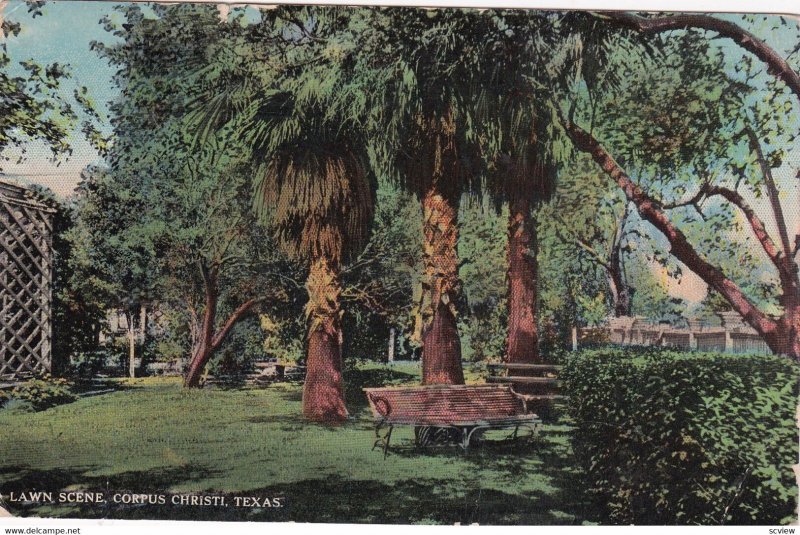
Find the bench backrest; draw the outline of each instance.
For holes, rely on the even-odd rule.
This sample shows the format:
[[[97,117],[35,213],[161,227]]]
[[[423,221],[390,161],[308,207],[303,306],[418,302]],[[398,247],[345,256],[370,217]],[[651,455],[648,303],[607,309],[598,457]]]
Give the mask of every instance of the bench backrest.
[[[427,425],[465,425],[470,423],[500,421],[525,414],[523,402],[507,385],[432,385],[428,386],[372,388],[364,388],[375,418],[384,419],[387,423]]]

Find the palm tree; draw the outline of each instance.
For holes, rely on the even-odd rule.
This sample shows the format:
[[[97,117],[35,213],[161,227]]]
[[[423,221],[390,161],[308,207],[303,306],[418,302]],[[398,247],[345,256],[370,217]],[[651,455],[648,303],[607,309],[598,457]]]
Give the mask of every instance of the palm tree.
[[[308,293],[307,320],[306,377],[303,394],[303,415],[310,420],[333,423],[347,419],[342,376],[342,318],[340,273],[344,264],[361,251],[368,240],[375,202],[375,179],[368,160],[362,124],[365,109],[357,95],[360,89],[350,69],[352,49],[341,49],[335,33],[349,29],[347,17],[359,15],[340,8],[286,6],[262,13],[262,21],[250,29],[235,58],[209,66],[197,73],[204,88],[195,103],[200,133],[226,127],[231,135],[244,141],[254,166],[254,207],[258,216],[270,226],[279,247],[291,258],[304,264],[308,271],[305,287]]]
[[[458,208],[461,195],[475,180],[480,154],[471,127],[474,105],[471,79],[476,52],[480,49],[480,15],[472,10],[425,10],[402,8],[376,13],[372,23],[377,35],[373,49],[378,55],[366,61],[373,70],[376,63],[383,65],[383,105],[377,106],[390,111],[378,120],[387,134],[383,148],[387,174],[394,173],[401,185],[420,199],[423,219],[423,291],[417,307],[418,331],[422,344],[422,384],[460,384],[464,382],[461,360],[461,348],[457,325],[457,305],[463,296],[458,271]]]
[[[556,37],[552,23],[553,15],[536,11],[495,11],[489,18],[494,30],[487,35],[479,69],[482,73],[478,114],[485,134],[483,150],[489,163],[486,186],[497,207],[506,202],[509,209],[507,240],[507,283],[508,323],[505,361],[513,363],[538,363],[537,290],[538,276],[535,208],[551,196],[555,187],[556,173],[548,131],[550,119],[545,89],[548,76],[547,67]]]
[[[484,47],[480,55],[480,93],[478,113],[485,156],[489,164],[487,188],[498,205],[505,202],[509,208],[507,262],[508,299],[508,326],[505,361],[512,363],[535,363],[543,360],[538,350],[537,303],[538,268],[535,212],[537,207],[551,198],[555,189],[559,164],[570,157],[567,137],[556,124],[555,102],[574,100],[576,87],[591,96],[619,83],[619,74],[602,69],[620,41],[619,37],[588,15],[574,12],[564,13],[538,11],[501,10],[485,13],[492,25],[483,40]]]
[[[341,421],[347,417],[342,380],[342,345],[343,341],[340,273],[343,264],[366,243],[374,205],[374,189],[370,180],[371,175],[362,153],[341,141],[322,137],[317,144],[286,145],[274,154],[256,177],[256,205],[269,217],[279,244],[292,258],[302,261],[309,267],[306,285],[309,300],[306,306],[307,326],[307,370],[303,393],[303,415],[310,420],[329,422]]]

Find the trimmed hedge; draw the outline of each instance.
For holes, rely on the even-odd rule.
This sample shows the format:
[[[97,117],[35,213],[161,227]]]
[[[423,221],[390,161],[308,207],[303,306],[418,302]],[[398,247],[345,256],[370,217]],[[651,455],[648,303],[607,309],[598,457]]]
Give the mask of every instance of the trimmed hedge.
[[[798,457],[798,433],[795,421],[800,367],[786,358],[679,352],[655,349],[614,348],[583,351],[568,358],[562,375],[569,398],[570,412],[576,423],[572,446],[585,474],[587,485],[614,524],[779,524],[793,520],[798,493],[792,468]]]

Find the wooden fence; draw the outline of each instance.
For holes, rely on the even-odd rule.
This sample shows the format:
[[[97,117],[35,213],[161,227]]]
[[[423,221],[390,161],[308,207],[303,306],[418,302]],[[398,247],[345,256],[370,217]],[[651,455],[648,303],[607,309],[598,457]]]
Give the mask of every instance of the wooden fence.
[[[711,351],[748,354],[771,354],[769,347],[755,331],[730,314],[724,314],[721,326],[702,326],[695,322],[691,322],[688,328],[677,328],[667,325],[654,325],[641,318],[614,318],[607,327],[581,329],[581,338],[597,340],[599,330],[611,344],[672,347],[683,350]]]
[[[54,210],[33,199],[25,189],[12,184],[0,181],[0,379],[13,379],[37,373],[52,371],[51,347],[52,343],[52,222]]]

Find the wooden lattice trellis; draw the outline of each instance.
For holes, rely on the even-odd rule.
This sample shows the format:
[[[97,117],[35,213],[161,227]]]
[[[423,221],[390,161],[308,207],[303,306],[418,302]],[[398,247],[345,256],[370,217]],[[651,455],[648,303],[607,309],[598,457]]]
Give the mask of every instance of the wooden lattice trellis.
[[[0,181],[0,379],[13,379],[52,370],[52,222],[54,210],[30,197],[25,189],[15,185]]]

